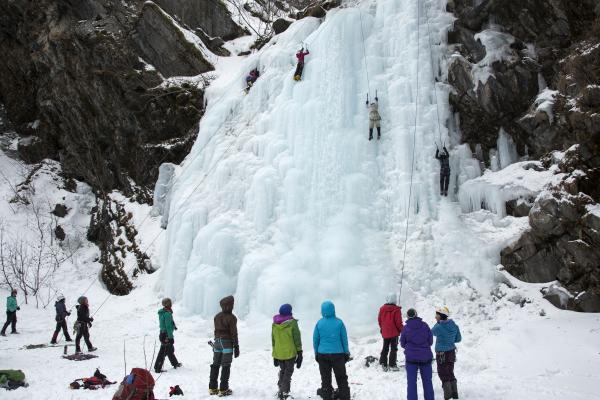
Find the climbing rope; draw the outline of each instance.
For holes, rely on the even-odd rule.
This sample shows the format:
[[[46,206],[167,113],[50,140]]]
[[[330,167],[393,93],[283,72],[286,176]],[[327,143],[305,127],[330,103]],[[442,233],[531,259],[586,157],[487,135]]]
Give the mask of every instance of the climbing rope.
[[[430,23],[429,16],[430,6],[429,4],[426,13],[427,28],[428,34],[428,41],[430,52],[430,59],[432,75],[432,79],[434,87],[434,92],[436,108],[438,134],[440,145],[442,142],[441,124],[440,120],[439,107],[437,95],[437,88],[436,75],[434,70],[433,51],[431,42]]]
[[[363,57],[365,66],[366,76],[368,88],[368,93],[370,93],[370,83],[368,69],[366,55],[366,50],[364,33],[363,26],[362,16],[362,12],[359,10],[360,23],[363,49]]]
[[[400,303],[403,285],[403,281],[406,259],[410,212],[412,196],[412,192],[414,169],[415,159],[416,139],[416,135],[418,119],[419,93],[419,79],[420,45],[420,11],[419,2],[417,2],[417,57],[416,80],[416,88],[415,111],[413,136],[412,157],[410,177],[409,191],[408,204],[406,216],[406,223],[404,243],[402,268],[401,271],[400,283],[398,300]]]

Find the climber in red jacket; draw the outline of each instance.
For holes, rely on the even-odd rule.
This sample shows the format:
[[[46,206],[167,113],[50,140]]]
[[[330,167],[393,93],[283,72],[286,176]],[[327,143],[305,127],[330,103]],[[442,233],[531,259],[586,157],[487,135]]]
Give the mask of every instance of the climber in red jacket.
[[[310,54],[308,48],[304,52],[304,47],[302,47],[296,54],[298,61],[296,70],[294,74],[294,80],[298,81],[301,80],[303,70],[304,66],[304,60],[305,56]]]
[[[381,334],[383,338],[383,346],[379,361],[384,371],[390,370],[398,370],[397,363],[398,339],[403,328],[403,324],[401,312],[401,308],[396,303],[396,296],[394,292],[388,295],[386,303],[380,309],[378,317],[378,321]],[[388,359],[389,352],[389,361]]]

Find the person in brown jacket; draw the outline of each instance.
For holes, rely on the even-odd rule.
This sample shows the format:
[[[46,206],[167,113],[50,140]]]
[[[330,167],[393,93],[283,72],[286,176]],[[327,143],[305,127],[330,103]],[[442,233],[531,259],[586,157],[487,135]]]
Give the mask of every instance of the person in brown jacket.
[[[229,396],[233,393],[229,386],[229,382],[230,370],[233,357],[239,357],[239,348],[237,328],[237,318],[233,315],[234,299],[232,295],[219,300],[222,311],[214,317],[214,325],[213,362],[211,365],[209,387],[209,395]],[[218,385],[219,369],[221,369],[220,385]]]

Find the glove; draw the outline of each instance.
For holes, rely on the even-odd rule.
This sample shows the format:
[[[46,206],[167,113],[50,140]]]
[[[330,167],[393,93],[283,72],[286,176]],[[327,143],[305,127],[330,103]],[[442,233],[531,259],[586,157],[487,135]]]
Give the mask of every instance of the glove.
[[[351,357],[350,353],[346,353],[344,357],[344,361],[347,362],[349,362],[351,358]]]
[[[91,316],[89,319],[90,322],[93,322],[94,320],[93,316],[92,318]]]
[[[239,346],[235,346],[234,349],[234,357],[237,358],[239,357],[240,353]]]
[[[178,329],[175,323],[173,322],[174,331],[175,330],[177,330]]]
[[[378,97],[375,97],[375,101],[378,102]]]
[[[88,327],[91,328],[92,327],[92,323],[90,322],[88,322]]]
[[[19,305],[16,309],[16,310],[20,310],[20,306]]]
[[[279,364],[279,360],[275,359],[273,359],[273,363],[275,367],[278,367],[280,363]]]
[[[296,368],[299,369],[300,369],[302,364],[303,358],[303,352],[299,350],[296,359]]]
[[[68,312],[66,313],[68,317],[69,316],[71,315],[71,312]]]
[[[319,361],[319,353],[316,353],[315,355],[315,359],[318,363]]]

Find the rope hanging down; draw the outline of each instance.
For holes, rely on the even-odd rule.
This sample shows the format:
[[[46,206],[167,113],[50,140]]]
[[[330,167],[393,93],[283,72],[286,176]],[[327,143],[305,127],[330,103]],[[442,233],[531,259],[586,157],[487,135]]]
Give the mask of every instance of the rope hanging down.
[[[430,6],[429,4],[426,13],[427,28],[428,34],[428,43],[430,51],[430,59],[432,75],[432,79],[434,87],[434,93],[436,108],[437,121],[438,135],[440,144],[442,143],[442,139],[441,126],[440,120],[439,107],[437,95],[437,86],[436,75],[434,70],[434,66],[433,51],[431,41],[430,25],[429,16]]]
[[[365,66],[366,76],[368,88],[368,93],[370,93],[370,83],[368,69],[366,55],[366,50],[364,33],[363,26],[362,16],[362,12],[359,10],[360,23],[363,49],[363,57]]]
[[[412,157],[410,179],[408,204],[406,216],[406,223],[404,243],[402,268],[401,271],[400,283],[398,300],[400,303],[403,284],[403,279],[406,259],[409,223],[412,195],[413,177],[415,160],[416,136],[418,117],[419,95],[419,79],[420,43],[420,11],[419,2],[417,2],[417,53],[416,86],[415,112],[413,136],[412,151]]]

